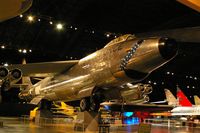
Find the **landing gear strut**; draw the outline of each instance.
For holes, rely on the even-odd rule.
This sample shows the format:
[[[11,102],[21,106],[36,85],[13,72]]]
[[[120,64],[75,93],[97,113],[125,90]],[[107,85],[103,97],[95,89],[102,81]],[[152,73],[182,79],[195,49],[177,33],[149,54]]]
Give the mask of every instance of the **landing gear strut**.
[[[39,109],[42,110],[49,110],[50,112],[51,109],[52,101],[49,101],[45,99],[42,99],[39,105]]]
[[[89,110],[90,102],[89,98],[84,98],[80,100],[80,107],[81,111],[88,111]]]
[[[80,107],[81,111],[98,111],[98,110],[100,106],[100,101],[103,101],[101,100],[100,99],[97,95],[93,95],[90,97],[84,98],[80,100]]]

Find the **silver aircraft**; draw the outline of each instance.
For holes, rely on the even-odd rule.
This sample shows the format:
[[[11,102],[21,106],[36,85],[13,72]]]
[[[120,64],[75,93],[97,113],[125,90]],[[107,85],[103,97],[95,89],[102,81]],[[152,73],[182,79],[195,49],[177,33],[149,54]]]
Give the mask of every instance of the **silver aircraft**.
[[[141,81],[148,76],[151,72],[160,67],[175,57],[177,53],[177,43],[172,39],[159,37],[145,38],[137,38],[132,35],[128,34],[119,37],[111,41],[103,48],[79,60],[38,63],[22,64],[18,64],[0,68],[0,77],[3,83],[8,89],[13,86],[22,88],[22,92],[18,96],[23,99],[30,100],[30,103],[38,104],[39,102],[44,104],[50,101],[61,101],[70,102],[79,100],[81,110],[97,110],[101,102],[117,99],[133,103],[143,103],[149,100],[148,95],[152,90],[152,86],[145,84],[140,84]],[[31,84],[29,77],[46,77],[33,85]],[[22,84],[15,84],[21,79],[22,77]]]

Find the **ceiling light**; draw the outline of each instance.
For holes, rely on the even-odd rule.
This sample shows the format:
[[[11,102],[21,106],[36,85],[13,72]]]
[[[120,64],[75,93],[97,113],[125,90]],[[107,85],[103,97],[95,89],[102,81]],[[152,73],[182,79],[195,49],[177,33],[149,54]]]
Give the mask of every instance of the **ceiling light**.
[[[49,22],[52,26],[53,22],[52,21]]]
[[[29,22],[33,22],[34,21],[34,17],[30,15],[27,17],[27,19]]]
[[[24,17],[22,16],[24,15],[20,14],[20,18]]]
[[[8,66],[8,63],[5,63],[4,66]]]
[[[5,46],[3,45],[1,45],[1,49],[5,49]]]
[[[110,37],[110,34],[106,34],[106,37]]]
[[[25,49],[23,49],[22,53],[27,53],[27,50]]]
[[[60,23],[59,22],[56,26],[56,27],[58,30],[62,30],[63,29],[63,25]]]
[[[22,50],[23,49],[18,49],[18,53],[19,51],[21,54]]]

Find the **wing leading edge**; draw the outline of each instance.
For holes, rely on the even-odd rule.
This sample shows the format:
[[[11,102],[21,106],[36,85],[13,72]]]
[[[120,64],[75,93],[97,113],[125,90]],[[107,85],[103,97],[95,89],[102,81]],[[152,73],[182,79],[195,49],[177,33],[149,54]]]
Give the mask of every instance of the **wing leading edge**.
[[[23,76],[40,77],[45,77],[57,74],[58,73],[60,73],[67,70],[79,62],[79,60],[73,60],[71,61],[61,61],[51,62],[37,63],[21,64],[11,65],[7,67],[9,70],[16,69],[16,68],[21,70],[23,74]]]

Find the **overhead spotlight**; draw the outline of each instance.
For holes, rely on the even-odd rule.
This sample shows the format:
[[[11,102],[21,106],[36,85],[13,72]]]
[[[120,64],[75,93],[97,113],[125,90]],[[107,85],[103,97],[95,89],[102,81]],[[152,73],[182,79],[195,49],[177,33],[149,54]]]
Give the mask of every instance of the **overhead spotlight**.
[[[168,74],[170,74],[170,72],[165,73]]]
[[[41,20],[42,19],[38,19],[39,23]]]
[[[23,16],[21,13],[19,17],[22,18]]]
[[[1,45],[1,49],[5,49],[5,46],[3,45]]]
[[[22,49],[18,49],[18,52],[22,53]]]
[[[51,21],[48,23],[51,25],[54,23]]]
[[[58,30],[62,30],[63,28],[63,24],[59,23],[56,25],[56,29]]]
[[[110,36],[110,34],[107,33],[106,36],[108,39]]]
[[[34,17],[30,15],[27,17],[27,19],[29,22],[33,22],[34,21]]]
[[[93,34],[96,32],[92,31]]]
[[[194,80],[197,80],[197,77],[194,77]]]
[[[31,48],[30,50],[29,48],[29,52],[32,52]]]
[[[26,49],[23,49],[22,53],[25,53],[23,54],[27,53],[27,50]]]
[[[79,29],[75,27],[74,29],[76,30]]]
[[[4,66],[7,67],[8,65],[8,63],[5,63]]]

